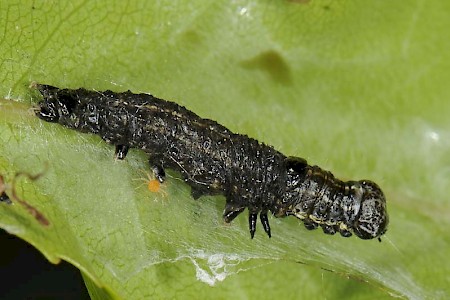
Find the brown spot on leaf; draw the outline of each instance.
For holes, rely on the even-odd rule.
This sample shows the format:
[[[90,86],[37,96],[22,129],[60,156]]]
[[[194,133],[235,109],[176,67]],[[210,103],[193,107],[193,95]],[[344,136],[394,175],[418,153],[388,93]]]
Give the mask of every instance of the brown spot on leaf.
[[[250,59],[242,61],[240,64],[243,68],[250,70],[257,70],[262,71],[270,76],[271,79],[275,81],[283,84],[288,85],[292,83],[292,78],[291,71],[288,65],[282,56],[278,52],[273,50],[269,50],[261,53]]]

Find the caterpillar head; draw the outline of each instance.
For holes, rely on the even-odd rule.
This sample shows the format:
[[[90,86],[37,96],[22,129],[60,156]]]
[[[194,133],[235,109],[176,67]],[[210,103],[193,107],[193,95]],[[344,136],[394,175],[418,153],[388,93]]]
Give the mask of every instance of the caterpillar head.
[[[353,226],[354,233],[361,239],[367,239],[378,238],[380,241],[380,236],[384,234],[387,230],[387,227],[389,220],[386,208],[386,202],[385,197],[378,185],[371,181],[363,180],[358,182],[362,189],[360,208]]]
[[[59,122],[61,118],[66,118],[70,116],[73,109],[77,104],[77,102],[68,90],[62,90],[52,86],[39,84],[35,84],[36,87],[42,95],[44,99],[38,103],[39,106],[37,110],[36,115],[40,118],[48,122]]]

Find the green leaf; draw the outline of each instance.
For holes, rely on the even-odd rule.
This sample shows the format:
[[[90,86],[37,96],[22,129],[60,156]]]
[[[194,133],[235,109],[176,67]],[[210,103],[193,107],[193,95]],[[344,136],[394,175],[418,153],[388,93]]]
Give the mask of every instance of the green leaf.
[[[0,227],[36,246],[53,264],[63,259],[81,269],[92,299],[189,298],[308,298],[347,299],[404,297],[414,299],[443,299],[449,296],[450,207],[447,193],[450,151],[448,84],[450,77],[449,3],[442,1],[387,2],[383,1],[197,1],[148,1],[139,3],[102,1],[9,2],[0,4],[0,23],[3,33],[0,43],[0,95],[7,99],[0,101],[0,174],[4,176],[10,197],[14,187],[18,197],[41,212],[50,223],[46,227],[16,200],[12,206],[0,202]],[[223,197],[203,197],[196,201],[191,198],[189,188],[173,172],[161,193],[151,193],[143,186],[148,168],[146,154],[132,150],[125,161],[113,161],[113,148],[98,137],[79,133],[38,120],[30,109],[40,97],[28,87],[32,81],[70,88],[82,87],[98,90],[145,92],[184,105],[201,116],[215,120],[236,132],[247,134],[275,147],[287,155],[301,156],[345,179],[369,178],[379,183],[387,194],[391,225],[382,243],[308,232],[296,218],[271,219],[273,237],[269,240],[259,227],[254,241],[249,239],[246,216],[240,216],[227,227],[221,217],[225,201]],[[15,172],[44,173],[38,180],[14,176]]]

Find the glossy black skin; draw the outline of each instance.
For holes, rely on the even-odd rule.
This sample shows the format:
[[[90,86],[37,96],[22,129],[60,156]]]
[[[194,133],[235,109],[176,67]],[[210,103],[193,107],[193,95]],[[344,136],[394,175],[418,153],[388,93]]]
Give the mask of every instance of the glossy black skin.
[[[8,204],[12,204],[12,202],[8,195],[5,193],[6,185],[4,179],[2,175],[0,175],[0,203],[2,202]]]
[[[321,226],[325,233],[332,234],[338,231],[347,238],[353,232],[362,239],[376,238],[385,233],[388,221],[384,195],[376,184],[369,181],[343,182],[316,166],[309,166],[304,159],[286,156],[272,148],[245,135],[235,134],[214,121],[201,118],[194,113],[175,103],[156,98],[147,94],[133,94],[129,91],[122,93],[88,91],[84,89],[72,90],[37,84],[37,88],[45,99],[39,103],[37,116],[46,121],[53,122],[84,132],[97,134],[106,141],[116,146],[116,158],[124,159],[129,148],[142,149],[150,155],[150,163],[157,178],[163,183],[166,167],[180,172],[185,180],[191,187],[192,196],[196,199],[203,195],[223,195],[227,198],[223,216],[226,223],[230,222],[247,208],[249,212],[249,225],[251,237],[255,234],[258,213],[264,229],[270,238],[271,232],[267,215],[270,210],[276,217],[295,216],[303,220],[306,228],[311,229]]]
[[[5,192],[1,192],[0,195],[0,202],[3,202],[7,204],[12,204],[12,202],[8,196]]]

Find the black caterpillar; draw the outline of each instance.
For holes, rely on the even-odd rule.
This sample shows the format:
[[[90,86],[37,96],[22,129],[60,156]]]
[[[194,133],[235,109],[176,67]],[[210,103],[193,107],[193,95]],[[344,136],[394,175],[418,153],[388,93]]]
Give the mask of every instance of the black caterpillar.
[[[363,239],[380,238],[386,231],[388,220],[385,198],[380,188],[373,182],[366,180],[345,182],[335,178],[331,173],[310,165],[303,158],[287,157],[270,146],[261,143],[245,135],[235,134],[214,121],[202,118],[180,105],[145,94],[134,94],[129,91],[123,93],[90,91],[83,89],[61,89],[47,85],[35,84],[45,99],[39,103],[37,116],[46,121],[55,122],[80,131],[98,134],[104,140],[116,146],[116,158],[124,159],[130,147],[142,149],[150,155],[150,163],[157,178],[162,183],[165,178],[164,167],[179,171],[190,186],[193,199],[201,196],[222,194],[227,198],[223,215],[225,222],[229,223],[247,208],[249,212],[249,226],[251,237],[254,237],[258,212],[264,229],[270,238],[271,232],[267,215],[269,211],[277,217],[295,216],[303,221],[307,229],[314,229],[320,226],[326,234],[340,233],[344,238],[354,234]]]

